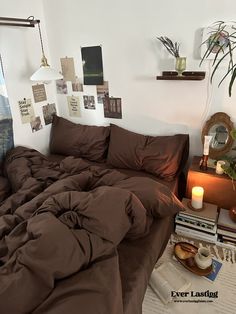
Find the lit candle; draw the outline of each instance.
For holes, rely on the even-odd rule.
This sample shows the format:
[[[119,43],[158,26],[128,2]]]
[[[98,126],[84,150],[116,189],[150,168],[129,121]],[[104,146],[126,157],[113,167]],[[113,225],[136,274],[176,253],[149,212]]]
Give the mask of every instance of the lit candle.
[[[203,199],[204,189],[201,187],[197,186],[192,188],[192,195],[191,204],[193,208],[198,209],[202,208],[203,206]]]

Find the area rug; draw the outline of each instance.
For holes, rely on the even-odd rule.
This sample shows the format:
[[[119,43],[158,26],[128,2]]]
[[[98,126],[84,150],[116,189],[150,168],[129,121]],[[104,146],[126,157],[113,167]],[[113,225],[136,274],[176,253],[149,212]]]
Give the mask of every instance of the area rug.
[[[186,269],[177,261],[173,259],[173,246],[176,241],[186,241],[199,246],[207,246],[207,244],[174,235],[173,234],[162,256],[155,267],[159,267],[162,263],[171,262],[176,267],[187,280],[191,282],[191,287],[188,291],[190,296],[194,295],[194,297],[183,298],[178,298],[165,306],[149,286],[148,285],[144,300],[142,314],[182,314],[186,313],[197,314],[236,314],[236,251],[233,249],[228,249],[212,245],[208,245],[214,258],[222,262],[222,267],[214,283],[208,281],[206,278],[195,275]],[[203,293],[204,297],[195,297],[199,293]],[[213,294],[218,296],[214,298],[205,296]]]

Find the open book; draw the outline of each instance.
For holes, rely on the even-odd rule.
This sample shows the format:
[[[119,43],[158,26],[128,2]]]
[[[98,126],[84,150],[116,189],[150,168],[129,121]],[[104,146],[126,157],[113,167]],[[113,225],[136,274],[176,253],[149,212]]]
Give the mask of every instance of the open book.
[[[175,292],[181,291],[181,292],[186,290],[190,287],[191,283],[184,278],[184,277],[179,270],[175,268],[173,264],[170,262],[166,262],[161,265],[157,268],[154,268],[149,283],[151,287],[161,300],[164,304],[166,304],[172,301],[173,297],[172,296],[172,291]]]

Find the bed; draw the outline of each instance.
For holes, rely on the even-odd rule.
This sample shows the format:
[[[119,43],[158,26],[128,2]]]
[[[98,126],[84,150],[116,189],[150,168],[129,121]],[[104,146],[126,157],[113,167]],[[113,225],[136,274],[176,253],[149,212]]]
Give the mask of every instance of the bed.
[[[7,153],[0,181],[0,303],[1,312],[14,314],[27,313],[68,313],[137,314],[142,312],[142,302],[152,269],[164,250],[172,230],[174,215],[183,208],[176,196],[180,190],[183,169],[188,157],[188,135],[183,134],[156,137],[146,136],[129,131],[114,125],[103,127],[78,125],[56,115],[53,120],[50,143],[50,156],[44,156],[35,150],[23,147],[17,147]]]

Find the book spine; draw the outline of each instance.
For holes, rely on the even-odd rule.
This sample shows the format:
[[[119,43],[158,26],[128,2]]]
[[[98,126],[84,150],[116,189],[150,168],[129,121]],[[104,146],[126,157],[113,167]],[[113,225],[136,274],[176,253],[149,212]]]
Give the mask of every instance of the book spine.
[[[220,229],[235,233],[236,235],[236,228],[234,229],[230,227],[225,226],[218,224],[217,223],[217,227]]]
[[[217,234],[214,235],[210,234],[207,233],[202,231],[196,230],[194,230],[194,229],[179,225],[176,225],[176,229],[184,231],[190,234],[198,235],[203,236],[206,238],[211,239],[215,239],[217,238]]]
[[[200,231],[196,231],[192,229],[187,228],[179,225],[176,225],[176,234],[177,232],[178,231],[183,232],[190,237],[200,237],[206,241],[213,241],[213,242],[217,240],[217,235],[210,235],[206,233]]]
[[[189,229],[196,231],[201,231],[210,235],[215,235],[216,233],[216,227],[214,230],[210,230],[202,227],[193,225],[194,224],[188,224],[190,223],[180,221],[176,221],[176,224],[187,227]]]
[[[223,241],[229,241],[236,244],[236,239],[228,236],[222,236],[224,235],[221,236]]]
[[[207,242],[214,243],[217,241],[210,239],[209,239],[204,236],[198,235],[194,235],[190,233],[185,232],[181,230],[176,230],[176,232],[175,230],[176,234],[186,237],[189,237],[190,238],[199,240]]]
[[[236,233],[234,232],[227,231],[219,228],[217,228],[217,233],[223,235],[229,236],[236,239]]]
[[[193,219],[197,221],[207,223],[213,225],[215,225],[216,221],[215,220],[211,220],[206,218],[201,217],[203,218],[197,217],[197,216],[182,212],[181,211],[178,215],[178,216],[188,218]]]
[[[199,222],[192,219],[191,219],[180,217],[177,214],[175,221],[178,223],[187,224],[185,225],[192,226],[197,229],[207,231],[214,234],[216,233],[216,225],[212,225],[207,223]]]
[[[189,220],[200,223],[201,225],[201,223],[206,224],[213,227],[217,224],[215,222],[206,220],[192,216],[187,215],[180,213],[178,213],[177,216],[178,218],[183,219]]]
[[[181,223],[177,223],[176,226],[179,226],[187,229],[191,231],[189,232],[194,232],[198,233],[199,232],[204,234],[208,236],[215,236],[216,234],[216,232],[212,232],[208,230],[204,229],[199,229],[194,227],[196,226],[190,225],[192,224],[189,225]]]

